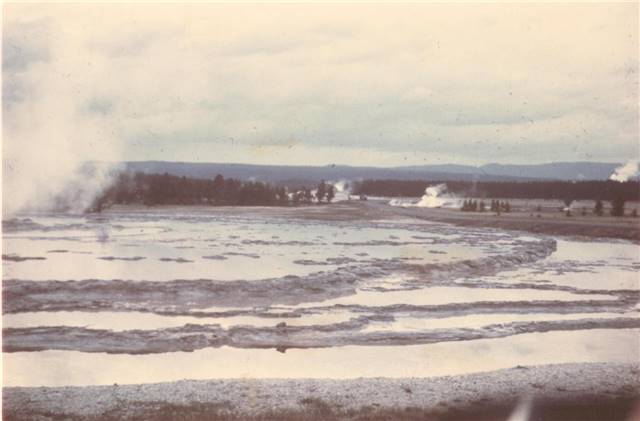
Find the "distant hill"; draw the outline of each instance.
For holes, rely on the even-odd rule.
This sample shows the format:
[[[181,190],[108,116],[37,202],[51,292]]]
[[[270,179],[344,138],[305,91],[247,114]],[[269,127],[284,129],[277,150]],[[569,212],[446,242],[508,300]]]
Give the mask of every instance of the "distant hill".
[[[488,164],[479,167],[460,165],[433,165],[414,167],[407,167],[417,170],[442,171],[440,172],[463,174],[476,174],[484,176],[510,177],[536,179],[557,180],[605,180],[622,164],[618,163],[582,162],[557,162],[557,163],[522,165]]]
[[[490,164],[479,167],[485,174],[517,176],[544,179],[575,180],[606,180],[621,163],[575,162],[560,162],[555,163],[532,165],[512,165]]]
[[[461,165],[434,165],[385,168],[381,167],[360,167],[339,165],[319,166],[298,166],[264,165],[217,163],[200,163],[153,161],[125,162],[126,169],[133,172],[154,173],[168,173],[173,175],[200,178],[214,178],[218,173],[224,176],[246,180],[257,180],[276,184],[299,185],[308,185],[322,180],[333,181],[341,180],[382,179],[406,180],[495,181],[567,180],[606,180],[619,164],[613,163],[570,162],[530,165],[513,165],[489,164],[478,167]]]
[[[315,184],[322,180],[328,181],[374,179],[417,180],[438,180],[469,181],[475,179],[482,181],[507,181],[522,180],[522,178],[510,176],[451,172],[409,167],[403,168],[357,167],[337,165],[321,166],[292,166],[210,163],[196,163],[153,161],[125,162],[126,169],[133,172],[154,173],[168,173],[173,175],[200,178],[214,178],[218,173],[226,177],[235,178],[243,180],[257,180],[276,184],[297,185],[306,185]]]

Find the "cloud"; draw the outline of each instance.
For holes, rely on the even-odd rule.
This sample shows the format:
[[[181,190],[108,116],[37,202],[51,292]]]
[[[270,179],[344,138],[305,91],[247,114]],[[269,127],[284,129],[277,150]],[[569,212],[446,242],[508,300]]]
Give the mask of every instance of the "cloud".
[[[87,112],[92,113],[106,115],[113,113],[113,102],[107,98],[95,97],[90,99],[86,104],[85,108]]]
[[[37,20],[39,21],[10,23],[4,26],[3,35],[2,68],[6,72],[18,72],[26,70],[30,65],[36,62],[45,62],[49,60],[49,52],[45,40],[48,34],[49,25],[47,20]]]
[[[638,123],[638,4],[406,4],[402,5],[368,4],[194,4],[186,5],[104,4],[28,6],[9,5],[5,12],[7,40],[29,40],[27,50],[9,52],[3,64],[11,73],[2,89],[11,104],[31,97],[44,107],[23,107],[8,117],[12,127],[30,115],[43,125],[51,118],[67,121],[71,137],[113,146],[113,153],[90,148],[80,155],[133,159],[317,164],[330,163],[381,165],[419,164],[448,161],[462,163],[598,160],[624,161],[637,155]],[[49,37],[23,34],[54,34]]]

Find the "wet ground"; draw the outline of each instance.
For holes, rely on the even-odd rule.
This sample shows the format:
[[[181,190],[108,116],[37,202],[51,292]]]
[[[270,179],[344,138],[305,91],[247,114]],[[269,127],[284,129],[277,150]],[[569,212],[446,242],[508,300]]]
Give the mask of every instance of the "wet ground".
[[[24,215],[3,221],[3,320],[5,385],[33,386],[143,383],[172,380],[240,377],[331,378],[431,376],[470,373],[524,365],[579,362],[636,362],[640,360],[639,245],[621,240],[589,240],[433,223],[370,207],[359,213],[347,205],[297,209],[139,209],[94,216]]]

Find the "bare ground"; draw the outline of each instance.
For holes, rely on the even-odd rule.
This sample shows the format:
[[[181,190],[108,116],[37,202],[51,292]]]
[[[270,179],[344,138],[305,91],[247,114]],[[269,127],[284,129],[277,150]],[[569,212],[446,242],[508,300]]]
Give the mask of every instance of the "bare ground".
[[[296,380],[246,379],[204,381],[184,381],[156,384],[42,388],[4,388],[4,420],[116,420],[357,420],[505,420],[519,402],[528,396],[534,400],[531,420],[631,420],[630,414],[639,403],[640,369],[638,365],[603,363],[521,367],[471,375],[428,378],[325,380],[305,379]]]
[[[393,213],[400,215],[437,222],[450,223],[463,226],[476,227],[487,227],[551,235],[575,236],[591,238],[613,238],[640,241],[640,219],[631,217],[618,218],[607,216],[600,217],[594,216],[577,216],[568,217],[563,214],[553,211],[532,212],[526,211],[515,211],[498,215],[491,212],[463,212],[454,209],[430,208],[393,208]],[[389,205],[377,203],[370,203],[369,207],[380,208],[384,212],[388,212]]]

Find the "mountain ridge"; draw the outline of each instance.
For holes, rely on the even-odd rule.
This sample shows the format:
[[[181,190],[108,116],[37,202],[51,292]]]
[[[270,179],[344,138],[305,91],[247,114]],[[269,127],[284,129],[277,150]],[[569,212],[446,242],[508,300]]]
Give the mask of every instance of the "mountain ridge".
[[[252,179],[274,183],[293,183],[297,180],[308,182],[316,182],[322,179],[327,180],[391,179],[406,180],[462,181],[522,181],[545,180],[606,180],[621,163],[589,162],[580,161],[522,165],[512,164],[487,164],[476,167],[470,165],[448,164],[390,167],[335,165],[316,166],[296,165],[268,165],[233,163],[209,163],[162,161],[128,161],[123,163],[127,171],[149,173],[162,173],[199,178],[211,178],[219,174],[223,176],[248,180]]]

